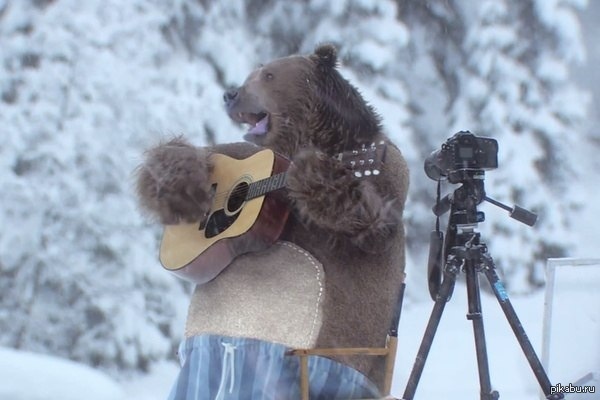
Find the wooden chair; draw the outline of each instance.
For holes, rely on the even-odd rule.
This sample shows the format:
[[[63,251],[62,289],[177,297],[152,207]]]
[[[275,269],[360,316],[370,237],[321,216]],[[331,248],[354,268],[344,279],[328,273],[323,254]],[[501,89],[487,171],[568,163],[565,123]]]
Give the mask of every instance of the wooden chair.
[[[385,373],[383,385],[381,389],[382,394],[386,396],[390,394],[391,386],[397,347],[397,337],[388,334],[385,347],[377,348],[330,348],[308,349],[295,349],[288,351],[286,355],[300,356],[300,376],[301,400],[309,400],[308,356],[321,356],[328,357],[333,356],[350,355],[381,356],[385,357]]]
[[[327,348],[305,349],[293,349],[287,352],[286,355],[300,357],[300,378],[301,400],[309,400],[309,391],[308,356],[322,356],[326,357],[337,356],[359,355],[366,356],[378,356],[385,357],[385,372],[383,384],[380,389],[383,396],[387,399],[392,399],[392,397],[385,397],[390,395],[393,374],[397,350],[397,329],[400,317],[405,284],[402,283],[396,311],[384,347],[346,348]]]

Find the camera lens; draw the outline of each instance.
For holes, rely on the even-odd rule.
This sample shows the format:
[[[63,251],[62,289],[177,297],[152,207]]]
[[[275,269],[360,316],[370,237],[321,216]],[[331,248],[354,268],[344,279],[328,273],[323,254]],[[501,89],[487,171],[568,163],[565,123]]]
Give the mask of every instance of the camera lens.
[[[443,171],[438,164],[438,162],[440,155],[440,150],[438,150],[433,152],[425,159],[424,164],[424,169],[427,176],[431,179],[436,181],[441,179],[445,176]]]

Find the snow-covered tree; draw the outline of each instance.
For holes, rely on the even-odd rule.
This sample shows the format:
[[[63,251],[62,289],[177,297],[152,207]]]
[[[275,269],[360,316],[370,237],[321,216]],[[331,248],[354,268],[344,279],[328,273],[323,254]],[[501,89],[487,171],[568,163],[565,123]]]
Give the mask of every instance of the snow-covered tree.
[[[3,230],[0,246],[0,332],[0,342],[5,345],[55,353],[106,367],[144,368],[151,360],[170,356],[180,334],[188,289],[158,268],[155,249],[159,231],[144,224],[136,209],[132,193],[132,172],[145,146],[157,140],[157,132],[187,130],[192,136],[200,131],[190,117],[198,103],[181,102],[181,96],[197,96],[199,87],[194,80],[202,66],[188,62],[172,62],[170,47],[161,34],[161,24],[167,23],[158,10],[128,3],[13,1],[3,3],[0,24],[0,75],[2,143],[0,150],[1,215]]]

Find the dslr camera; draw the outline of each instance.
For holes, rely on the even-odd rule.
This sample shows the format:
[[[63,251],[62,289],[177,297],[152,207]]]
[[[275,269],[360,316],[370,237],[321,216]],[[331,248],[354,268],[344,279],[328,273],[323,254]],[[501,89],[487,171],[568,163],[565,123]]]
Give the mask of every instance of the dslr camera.
[[[452,183],[456,183],[460,182],[459,172],[467,170],[490,170],[498,167],[498,144],[495,139],[477,136],[468,131],[460,131],[446,141],[439,150],[432,152],[426,159],[424,165],[425,172],[429,178],[436,181],[446,178]]]

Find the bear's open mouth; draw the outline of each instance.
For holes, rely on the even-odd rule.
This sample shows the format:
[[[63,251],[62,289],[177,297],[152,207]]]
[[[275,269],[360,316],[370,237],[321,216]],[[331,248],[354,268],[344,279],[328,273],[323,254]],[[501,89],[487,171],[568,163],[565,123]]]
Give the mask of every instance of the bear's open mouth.
[[[255,135],[262,135],[267,133],[269,128],[269,114],[266,112],[253,113],[241,112],[237,115],[241,122],[251,125],[247,133]]]

